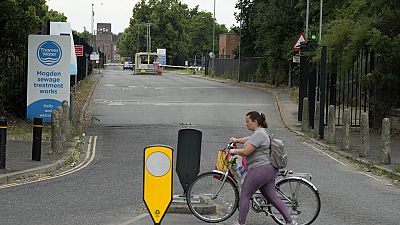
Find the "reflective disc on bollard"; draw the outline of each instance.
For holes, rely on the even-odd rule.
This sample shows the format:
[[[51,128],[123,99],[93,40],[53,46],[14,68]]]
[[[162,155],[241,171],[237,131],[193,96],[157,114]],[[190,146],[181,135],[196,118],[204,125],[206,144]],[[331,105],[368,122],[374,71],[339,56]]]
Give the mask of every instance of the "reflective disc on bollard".
[[[161,224],[161,222],[172,201],[173,193],[173,149],[167,146],[150,146],[144,149],[144,163],[143,170],[144,168],[143,183],[143,198],[147,208],[153,220],[154,224]]]

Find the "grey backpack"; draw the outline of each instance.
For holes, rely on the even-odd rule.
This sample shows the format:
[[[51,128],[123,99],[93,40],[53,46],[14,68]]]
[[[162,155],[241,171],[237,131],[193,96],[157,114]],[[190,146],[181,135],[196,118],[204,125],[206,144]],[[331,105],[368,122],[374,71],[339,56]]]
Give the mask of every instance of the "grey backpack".
[[[267,132],[267,133],[270,139],[270,154],[269,158],[271,163],[274,167],[278,169],[282,169],[286,167],[288,159],[287,158],[287,154],[285,153],[283,140],[277,139],[270,135],[268,131]]]

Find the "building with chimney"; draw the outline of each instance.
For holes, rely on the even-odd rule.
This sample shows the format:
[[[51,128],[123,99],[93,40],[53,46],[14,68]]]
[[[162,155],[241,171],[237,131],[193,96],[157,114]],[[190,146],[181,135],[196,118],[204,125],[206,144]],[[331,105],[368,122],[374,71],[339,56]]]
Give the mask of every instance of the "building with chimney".
[[[235,58],[235,56],[234,51],[238,48],[239,42],[239,36],[235,34],[221,34],[219,37],[219,58],[224,58],[231,59]]]

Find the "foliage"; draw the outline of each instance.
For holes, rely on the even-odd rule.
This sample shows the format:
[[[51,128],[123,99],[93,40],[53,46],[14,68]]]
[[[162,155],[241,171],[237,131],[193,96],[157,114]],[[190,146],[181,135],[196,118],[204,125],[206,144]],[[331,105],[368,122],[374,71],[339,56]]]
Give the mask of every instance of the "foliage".
[[[186,60],[193,59],[195,55],[207,54],[212,51],[212,47],[213,25],[214,21],[211,13],[199,11],[198,7],[191,9],[179,0],[150,0],[148,1],[142,0],[135,5],[129,27],[125,29],[124,33],[117,43],[118,49],[122,56],[133,56],[136,52],[147,51],[146,30],[145,23],[152,23],[151,30],[152,51],[158,48],[163,48],[167,49],[167,64],[183,65]],[[216,24],[216,49],[218,49],[218,40],[219,34],[229,32],[224,26]]]
[[[78,32],[74,30],[73,29],[73,33],[77,35],[81,38],[87,43],[91,43],[92,41],[92,36],[90,32],[85,29],[83,32]]]
[[[24,75],[21,76],[21,68],[24,68],[24,63],[27,53],[28,35],[41,33],[47,20],[56,21],[64,21],[67,19],[63,14],[53,10],[49,10],[45,0],[2,0],[0,3],[0,85],[0,116],[5,114],[5,96],[13,95],[18,97],[17,101],[22,101],[25,97],[23,95],[25,87],[24,80],[20,80]],[[13,91],[8,85],[13,82],[15,83]],[[15,101],[11,103],[17,104]]]
[[[364,87],[368,90],[371,109],[375,114],[375,118],[378,122],[384,115],[388,115],[391,108],[400,107],[400,94],[397,88],[400,84],[399,74],[400,70],[400,54],[398,50],[400,43],[400,24],[398,20],[400,13],[400,1],[396,0],[323,0],[323,27],[321,44],[328,46],[328,53],[331,58],[333,66],[340,63],[344,70],[353,68],[355,61],[359,55],[361,50],[368,51],[372,54],[372,60],[374,67],[371,73],[362,78]],[[238,0],[236,7],[242,12],[236,15],[237,21],[242,21],[241,49],[244,56],[262,56],[264,61],[258,70],[258,75],[265,77],[259,79],[275,83],[287,80],[288,68],[288,60],[292,54],[291,46],[300,32],[305,30],[306,6],[306,0]],[[320,1],[310,1],[309,35],[314,34],[319,34]],[[319,54],[314,51],[313,60],[319,60]],[[241,29],[235,27],[234,31],[239,34]]]
[[[369,92],[370,110],[373,114],[372,121],[374,127],[378,129],[383,118],[390,114],[390,110],[394,108],[400,107],[400,94],[397,89],[400,84],[399,74],[400,70],[400,55],[397,49],[400,43],[400,24],[396,21],[400,15],[400,6],[399,1],[384,1],[376,0],[372,1],[362,0],[348,2],[344,8],[340,10],[342,16],[330,22],[324,42],[335,55],[335,59],[344,61],[344,66],[349,69],[352,68],[355,60],[358,56],[361,49],[367,50],[373,53],[372,60],[374,64],[373,71],[362,78],[364,88]]]

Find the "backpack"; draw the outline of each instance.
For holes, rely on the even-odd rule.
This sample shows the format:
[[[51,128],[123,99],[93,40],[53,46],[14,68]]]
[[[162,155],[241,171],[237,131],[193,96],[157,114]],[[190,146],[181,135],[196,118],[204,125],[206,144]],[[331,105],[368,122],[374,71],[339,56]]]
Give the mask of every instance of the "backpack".
[[[286,167],[288,159],[287,158],[287,154],[285,153],[283,140],[277,139],[270,135],[269,134],[267,130],[267,133],[270,139],[270,152],[269,159],[271,163],[274,167],[278,169],[282,169]]]

